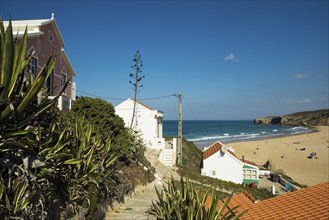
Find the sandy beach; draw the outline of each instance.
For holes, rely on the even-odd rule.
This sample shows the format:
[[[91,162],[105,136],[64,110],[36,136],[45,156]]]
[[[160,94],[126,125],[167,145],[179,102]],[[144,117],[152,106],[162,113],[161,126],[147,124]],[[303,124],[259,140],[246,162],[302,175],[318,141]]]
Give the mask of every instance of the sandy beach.
[[[329,126],[317,126],[315,132],[263,140],[240,142],[226,144],[234,149],[237,156],[241,158],[243,155],[246,160],[254,161],[257,164],[265,164],[267,160],[272,160],[272,168],[275,170],[283,170],[285,174],[289,176],[297,182],[309,186],[323,182],[329,181]],[[316,158],[310,159],[308,157],[312,152],[316,152]]]

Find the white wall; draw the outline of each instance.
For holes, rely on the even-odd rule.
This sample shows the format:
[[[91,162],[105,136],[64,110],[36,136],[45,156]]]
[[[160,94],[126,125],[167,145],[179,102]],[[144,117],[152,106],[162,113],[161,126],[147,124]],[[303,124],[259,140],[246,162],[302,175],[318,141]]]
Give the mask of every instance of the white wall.
[[[164,149],[165,142],[162,136],[162,125],[161,123],[158,129],[158,117],[163,117],[163,113],[156,110],[151,109],[137,103],[136,104],[136,115],[133,122],[133,129],[136,131],[140,131],[145,144],[149,147],[160,149]],[[115,107],[116,114],[123,118],[126,127],[130,127],[133,111],[134,100],[128,99]],[[137,120],[137,125],[136,123]]]
[[[259,174],[259,175],[268,176],[269,176],[272,171],[268,170],[258,170]]]
[[[209,176],[211,177],[233,182],[240,184],[243,182],[243,163],[233,156],[228,153],[228,152],[224,154],[220,151],[219,151],[203,161],[203,164],[202,175]],[[216,176],[212,175],[212,171],[216,171]]]
[[[57,108],[58,106],[59,110],[64,111],[71,109],[74,102],[74,100],[72,99],[68,99],[67,97],[63,96],[59,96],[59,98],[57,102]],[[56,98],[56,96],[48,96],[48,99],[52,99]]]
[[[72,89],[71,94],[71,98],[74,102],[76,99],[76,82],[72,82]]]

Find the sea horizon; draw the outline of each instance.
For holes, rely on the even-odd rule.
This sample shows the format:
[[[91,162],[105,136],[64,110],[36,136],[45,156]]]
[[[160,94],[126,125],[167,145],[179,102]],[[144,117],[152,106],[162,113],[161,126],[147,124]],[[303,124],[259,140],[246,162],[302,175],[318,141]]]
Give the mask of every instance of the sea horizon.
[[[260,125],[256,124],[251,120],[244,120],[183,120],[183,137],[192,142],[199,148],[202,149],[209,146],[216,141],[220,141],[225,144],[241,141],[247,141],[265,139],[297,134],[312,132],[312,129],[300,126],[271,125]],[[178,130],[178,120],[163,120],[163,136],[177,136]]]

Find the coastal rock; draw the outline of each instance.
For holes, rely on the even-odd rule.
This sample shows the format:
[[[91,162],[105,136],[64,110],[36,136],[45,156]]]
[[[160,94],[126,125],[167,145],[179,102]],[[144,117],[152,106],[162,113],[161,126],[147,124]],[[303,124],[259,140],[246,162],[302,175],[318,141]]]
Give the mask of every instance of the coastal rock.
[[[299,126],[328,126],[329,124],[329,109],[323,109],[325,110],[320,110],[303,112],[299,112],[287,115],[281,116],[274,116],[255,119],[254,118],[254,123],[259,124],[273,124],[271,125],[278,124],[282,125]]]
[[[281,124],[281,117],[273,116],[272,117],[268,117],[256,119],[254,119],[254,123],[259,124]]]

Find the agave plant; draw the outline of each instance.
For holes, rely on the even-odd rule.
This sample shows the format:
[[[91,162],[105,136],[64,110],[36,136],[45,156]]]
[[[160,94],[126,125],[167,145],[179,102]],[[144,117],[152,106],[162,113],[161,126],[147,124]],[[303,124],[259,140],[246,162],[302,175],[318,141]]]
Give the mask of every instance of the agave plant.
[[[90,204],[89,192],[88,191],[91,185],[99,191],[103,191],[105,193],[109,193],[113,184],[113,179],[115,172],[114,164],[121,155],[111,152],[111,142],[110,138],[103,140],[98,133],[96,133],[93,126],[89,124],[84,118],[70,114],[62,121],[58,121],[50,126],[49,137],[49,143],[53,142],[55,144],[50,144],[38,153],[39,157],[44,158],[44,162],[49,166],[42,168],[42,176],[47,176],[54,181],[51,184],[51,190],[47,192],[58,193],[59,185],[61,189],[60,192],[65,201],[67,207],[74,207],[72,211],[77,212],[82,203]]]
[[[59,96],[52,100],[45,98],[42,101],[32,112],[28,117],[26,114],[32,102],[36,99],[37,95],[41,90],[51,72],[55,64],[56,56],[51,53],[46,63],[40,71],[35,80],[29,85],[26,79],[24,70],[29,62],[33,54],[32,53],[25,57],[27,45],[27,29],[20,40],[13,38],[13,31],[11,21],[5,32],[2,20],[0,20],[0,42],[1,46],[0,61],[0,119],[1,127],[8,127],[8,121],[15,125],[16,128],[21,128],[29,123],[33,117],[35,117],[58,101]]]
[[[51,72],[55,64],[56,56],[51,55],[33,82],[27,80],[25,74],[25,70],[32,54],[26,56],[27,40],[27,30],[25,30],[23,37],[20,39],[13,37],[12,23],[10,21],[6,31],[0,17],[0,118],[0,218],[9,218],[9,216],[24,216],[23,210],[24,210],[35,194],[35,188],[37,185],[34,174],[35,170],[32,171],[31,164],[34,164],[34,169],[42,165],[37,158],[38,154],[38,150],[33,147],[33,139],[28,143],[23,143],[19,138],[26,137],[30,132],[30,124],[33,119],[55,104],[58,100],[59,96],[52,100],[44,97],[39,103],[35,104],[38,96]]]
[[[183,220],[206,220],[229,219],[239,219],[246,211],[242,212],[236,215],[233,211],[238,207],[236,207],[229,209],[228,205],[233,194],[228,197],[221,207],[219,207],[219,199],[214,190],[213,189],[211,194],[209,191],[202,188],[195,188],[189,181],[185,181],[181,178],[180,182],[176,183],[173,179],[166,184],[161,192],[157,188],[156,191],[158,197],[158,201],[152,202],[152,206],[147,212],[157,217],[157,219],[161,219],[165,220],[170,219]],[[206,207],[206,201],[209,196],[211,197],[209,204],[209,207]]]

